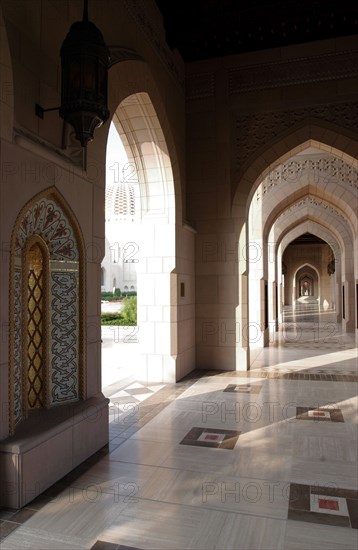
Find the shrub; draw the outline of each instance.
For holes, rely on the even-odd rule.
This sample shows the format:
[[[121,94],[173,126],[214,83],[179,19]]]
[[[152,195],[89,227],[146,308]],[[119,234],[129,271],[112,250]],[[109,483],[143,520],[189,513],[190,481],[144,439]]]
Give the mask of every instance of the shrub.
[[[123,291],[122,294],[123,297],[126,297],[137,296],[137,291]]]
[[[104,299],[108,298],[113,296],[113,293],[111,292],[101,292],[101,298]]]
[[[120,288],[115,288],[114,294],[113,292],[105,291],[107,292],[101,292],[101,300],[108,301],[110,302],[114,300],[120,300],[122,296],[122,294]]]
[[[137,297],[135,296],[131,296],[124,301],[124,306],[121,312],[124,322],[123,324],[129,326],[135,326],[137,323]]]
[[[123,318],[122,317],[121,313],[102,313],[101,316],[101,324],[104,325],[122,325]]]
[[[101,315],[101,324],[104,325],[129,326],[137,326],[137,296],[133,296],[128,298],[123,301],[124,306],[121,312],[103,313]]]

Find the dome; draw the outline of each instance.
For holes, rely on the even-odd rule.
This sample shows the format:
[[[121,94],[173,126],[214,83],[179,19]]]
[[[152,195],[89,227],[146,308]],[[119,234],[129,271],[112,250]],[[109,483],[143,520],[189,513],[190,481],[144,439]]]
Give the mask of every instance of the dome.
[[[131,218],[135,216],[135,195],[133,186],[127,182],[119,181],[121,182],[114,182],[109,185],[106,190],[105,205],[106,219],[121,218]]]

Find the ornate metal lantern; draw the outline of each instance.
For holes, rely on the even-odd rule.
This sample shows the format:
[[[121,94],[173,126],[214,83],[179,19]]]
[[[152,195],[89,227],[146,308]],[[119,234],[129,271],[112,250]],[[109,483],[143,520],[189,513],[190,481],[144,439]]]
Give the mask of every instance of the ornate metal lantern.
[[[73,23],[61,47],[61,62],[62,68],[60,116],[66,121],[73,126],[77,138],[84,148],[93,138],[94,130],[105,122],[109,116],[109,111],[107,107],[107,88],[109,61],[109,50],[104,41],[102,34],[96,26],[88,20],[87,0],[84,0],[83,20]]]

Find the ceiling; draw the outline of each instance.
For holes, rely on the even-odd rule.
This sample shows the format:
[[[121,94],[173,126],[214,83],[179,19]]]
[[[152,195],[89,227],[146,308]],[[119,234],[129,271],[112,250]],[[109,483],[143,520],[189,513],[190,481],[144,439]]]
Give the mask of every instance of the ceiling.
[[[155,0],[163,16],[167,41],[170,48],[177,48],[186,62],[230,55],[246,52],[343,36],[358,34],[358,0],[284,0],[192,0],[190,3],[182,0]]]
[[[327,244],[326,242],[319,237],[308,232],[306,232],[291,242],[290,245],[298,245],[317,244]]]

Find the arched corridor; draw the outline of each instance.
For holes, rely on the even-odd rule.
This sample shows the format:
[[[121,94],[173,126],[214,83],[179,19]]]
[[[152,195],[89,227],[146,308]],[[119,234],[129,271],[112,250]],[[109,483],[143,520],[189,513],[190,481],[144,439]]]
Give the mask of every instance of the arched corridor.
[[[248,288],[248,300],[240,308],[241,321],[237,325],[237,346],[246,352],[236,363],[247,362],[248,369],[254,365],[263,347],[272,345],[273,334],[282,320],[285,305],[295,310],[310,297],[309,302],[325,309],[332,309],[331,322],[335,324],[335,333],[342,332],[356,335],[352,296],[355,291],[353,283],[356,268],[352,260],[354,247],[358,241],[356,208],[358,175],[354,159],[340,160],[337,150],[334,155],[325,151],[321,144],[309,141],[303,144],[299,149],[286,154],[284,162],[277,161],[266,171],[264,179],[260,175],[250,194],[251,198],[247,220],[241,230],[242,238],[239,244],[239,269],[246,275],[238,284]],[[347,291],[352,299],[347,300]],[[337,199],[337,189],[341,190]]]
[[[80,540],[83,547],[96,549],[105,544],[139,549],[222,548],[312,550],[312,539],[319,538],[320,548],[355,548],[357,523],[355,514],[358,492],[352,484],[356,474],[355,406],[358,377],[356,348],[351,335],[334,332],[333,313],[309,302],[284,307],[282,328],[274,333],[275,341],[265,348],[249,372],[195,371],[176,384],[148,385],[144,382],[128,383],[110,405],[109,444],[27,506],[25,510],[29,519],[21,526],[17,522],[16,512],[8,513],[4,526],[14,529],[3,548],[20,547],[24,538],[31,549],[49,539],[59,548],[73,546]],[[61,526],[66,526],[67,534],[63,535]]]
[[[35,550],[187,550],[354,550],[357,540],[358,468],[357,441],[358,323],[358,4],[351,1],[301,0],[197,0],[191,3],[163,0],[0,0],[0,451],[0,550],[27,548]]]

